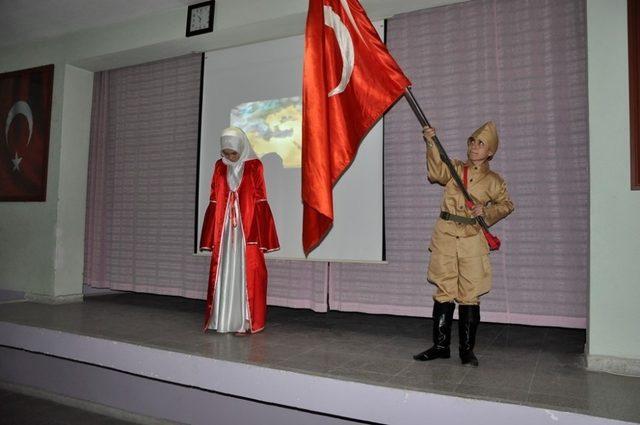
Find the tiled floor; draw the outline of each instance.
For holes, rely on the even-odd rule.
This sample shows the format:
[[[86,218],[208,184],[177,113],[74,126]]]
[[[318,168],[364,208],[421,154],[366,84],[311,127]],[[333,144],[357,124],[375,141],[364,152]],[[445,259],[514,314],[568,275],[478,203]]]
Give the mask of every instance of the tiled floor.
[[[89,424],[94,425],[127,425],[131,423],[60,404],[54,402],[9,391],[0,389],[0,424],[7,425],[13,424],[18,425],[85,425]]]
[[[431,320],[418,318],[338,312],[316,313],[306,310],[270,307],[267,326],[264,332],[246,338],[201,331],[204,305],[202,301],[151,295],[126,293],[87,298],[84,303],[51,306],[28,303],[0,304],[0,320],[106,338],[221,359],[387,386],[550,408],[640,423],[640,379],[586,371],[584,365],[585,331],[482,323],[479,329],[476,352],[480,361],[479,368],[461,366],[456,355],[449,359],[423,363],[412,360],[411,355],[429,347]],[[457,333],[454,326],[453,342],[457,343]]]

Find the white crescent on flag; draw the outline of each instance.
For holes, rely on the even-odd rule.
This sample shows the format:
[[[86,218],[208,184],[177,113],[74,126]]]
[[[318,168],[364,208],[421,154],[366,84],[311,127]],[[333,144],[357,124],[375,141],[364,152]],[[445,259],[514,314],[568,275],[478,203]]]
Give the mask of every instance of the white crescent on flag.
[[[358,0],[309,0],[305,40],[305,57],[303,69],[303,97],[302,150],[303,248],[306,256],[320,244],[332,228],[334,219],[333,187],[352,162],[363,139],[373,126],[399,98],[411,84],[388,51]],[[327,72],[342,72],[335,88],[327,87]],[[329,28],[333,30],[340,52],[333,48],[324,48],[332,42]],[[336,69],[340,67],[338,53],[342,60],[342,70]]]
[[[324,5],[324,24],[332,28],[336,37],[341,54],[342,60],[342,68],[341,79],[338,85],[327,94],[329,98],[344,91],[350,80],[353,70],[355,57],[353,43],[349,31],[340,18],[329,5]]]
[[[12,107],[9,111],[7,115],[5,127],[5,139],[8,146],[9,144],[8,135],[11,123],[16,116],[20,114],[24,115],[28,122],[29,128],[29,136],[27,140],[27,145],[29,144],[32,135],[33,125],[33,118],[31,109],[28,103],[24,101],[17,101]]]

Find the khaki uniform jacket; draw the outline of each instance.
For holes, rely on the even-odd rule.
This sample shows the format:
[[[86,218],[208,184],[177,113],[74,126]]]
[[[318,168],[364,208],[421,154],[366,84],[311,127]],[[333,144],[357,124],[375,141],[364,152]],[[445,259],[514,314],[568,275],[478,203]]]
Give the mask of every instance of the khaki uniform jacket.
[[[490,170],[489,160],[479,166],[475,166],[471,163],[464,163],[458,160],[451,160],[462,180],[464,165],[469,165],[468,174],[467,189],[474,203],[484,205],[484,218],[489,227],[511,213],[515,208],[509,196],[506,183],[500,175]],[[490,251],[479,224],[463,224],[438,218],[433,233],[429,249],[431,252],[449,256],[456,256],[461,258],[487,255]],[[439,183],[445,187],[442,201],[441,210],[458,216],[473,217],[465,205],[464,195],[455,182],[447,166],[441,159],[436,146],[432,143],[427,143],[427,160],[428,178],[431,183]]]

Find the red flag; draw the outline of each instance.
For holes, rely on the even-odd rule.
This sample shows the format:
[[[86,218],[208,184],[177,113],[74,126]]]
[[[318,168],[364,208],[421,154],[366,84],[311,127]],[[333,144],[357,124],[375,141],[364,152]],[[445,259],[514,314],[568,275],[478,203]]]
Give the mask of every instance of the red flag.
[[[46,201],[46,188],[53,81],[53,64],[41,67],[0,74],[0,201]]]
[[[306,26],[303,83],[302,165],[303,233],[303,248],[306,256],[323,240],[333,224],[333,209],[332,188],[354,159],[361,141],[372,127],[403,93],[410,83],[384,45],[362,7],[357,0],[310,0]]]

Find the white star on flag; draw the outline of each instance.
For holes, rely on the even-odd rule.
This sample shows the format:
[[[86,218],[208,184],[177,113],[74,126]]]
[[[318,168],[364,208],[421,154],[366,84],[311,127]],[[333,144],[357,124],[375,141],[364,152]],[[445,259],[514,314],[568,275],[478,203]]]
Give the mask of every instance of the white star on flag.
[[[12,172],[13,171],[20,171],[19,165],[22,160],[22,158],[17,156],[19,155],[15,151],[15,155],[13,159],[11,160],[14,165]]]

